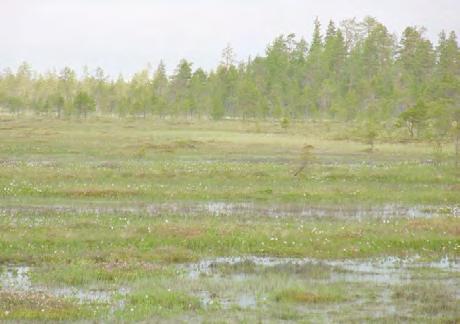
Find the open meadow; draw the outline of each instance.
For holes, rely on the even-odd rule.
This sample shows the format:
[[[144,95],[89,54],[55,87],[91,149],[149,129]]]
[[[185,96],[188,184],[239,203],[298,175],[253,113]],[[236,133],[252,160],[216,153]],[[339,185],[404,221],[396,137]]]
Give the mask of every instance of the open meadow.
[[[283,128],[279,123],[229,120],[216,122],[94,118],[84,121],[3,117],[0,124],[0,320],[126,321],[203,322],[398,322],[459,322],[460,315],[460,170],[455,168],[453,147],[446,145],[441,156],[429,143],[403,141],[394,136],[382,134],[372,149],[353,132],[359,126],[333,122],[298,122]]]

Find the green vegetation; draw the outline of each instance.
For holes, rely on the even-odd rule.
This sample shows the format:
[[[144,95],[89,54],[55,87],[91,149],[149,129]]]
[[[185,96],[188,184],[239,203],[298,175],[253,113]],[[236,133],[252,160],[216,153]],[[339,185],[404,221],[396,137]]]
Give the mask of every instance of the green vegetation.
[[[2,312],[0,312],[0,319],[14,319],[29,320],[54,321],[88,319],[99,316],[101,312],[93,310],[89,305],[79,305],[75,302],[62,298],[58,298],[41,293],[16,293],[0,292],[0,305]]]
[[[317,20],[310,44],[292,34],[279,36],[267,48],[265,55],[237,64],[232,47],[225,47],[220,65],[213,71],[192,68],[192,63],[182,59],[171,77],[162,63],[154,72],[146,68],[128,79],[111,80],[101,68],[79,77],[68,66],[58,73],[36,74],[26,62],[15,72],[4,70],[0,76],[0,321],[205,322],[452,322],[459,322],[460,182],[460,55],[455,33],[441,34],[436,48],[424,35],[423,28],[407,27],[399,40],[372,17],[361,22],[346,20],[338,27],[331,21],[324,36]]]
[[[356,221],[348,218],[306,218],[301,216],[279,218],[253,213],[244,216],[186,215],[165,214],[156,216],[123,212],[105,213],[48,211],[32,214],[28,211],[3,212],[0,225],[1,236],[2,263],[31,265],[30,278],[33,287],[42,287],[52,299],[43,314],[39,305],[23,308],[23,303],[33,303],[36,292],[27,292],[2,298],[3,309],[9,311],[0,315],[4,319],[95,319],[135,321],[144,320],[166,321],[171,320],[213,321],[217,314],[225,321],[240,319],[304,319],[325,321],[327,316],[338,321],[370,320],[379,318],[378,312],[373,318],[371,309],[379,309],[382,315],[397,304],[395,316],[419,321],[424,316],[435,316],[445,320],[458,318],[458,301],[452,291],[458,288],[457,271],[429,267],[419,268],[392,277],[392,269],[380,275],[388,282],[382,286],[379,275],[370,270],[362,274],[325,263],[292,265],[288,262],[266,267],[250,260],[229,264],[209,264],[210,272],[204,271],[195,277],[187,266],[196,262],[220,256],[253,256],[311,257],[315,260],[358,260],[368,260],[388,256],[400,256],[402,260],[416,256],[425,261],[438,260],[446,256],[451,260],[457,260],[460,247],[458,218],[451,216],[441,216],[428,219],[412,219],[397,217],[386,222],[381,219]],[[100,291],[110,292],[112,298],[78,304],[67,298],[55,299],[52,293],[62,287],[73,287],[83,292]],[[399,287],[399,276],[411,285]],[[435,294],[431,289],[434,283],[440,287]],[[380,294],[387,294],[387,299],[381,300]]]
[[[128,320],[138,320],[143,319],[157,315],[168,316],[183,312],[197,312],[201,307],[200,300],[196,297],[176,292],[171,292],[171,290],[159,288],[151,285],[151,282],[150,285],[139,290],[129,296],[128,303],[130,307],[116,315],[119,317]]]
[[[264,55],[238,63],[233,49],[229,46],[223,50],[221,63],[213,70],[193,69],[193,64],[185,59],[180,61],[172,75],[167,75],[163,62],[153,71],[148,67],[128,79],[121,77],[113,81],[100,67],[91,74],[87,68],[81,77],[67,66],[58,73],[36,74],[26,62],[16,71],[6,70],[0,74],[0,109],[19,116],[30,113],[49,118],[85,118],[89,114],[115,116],[202,119],[238,118],[243,119],[279,119],[283,129],[287,129],[293,120],[330,119],[343,121],[362,120],[376,122],[399,120],[413,139],[427,137],[427,127],[445,142],[457,137],[458,129],[452,122],[459,124],[460,77],[459,48],[455,32],[441,33],[435,46],[425,37],[423,28],[407,27],[399,38],[392,35],[384,25],[368,16],[363,21],[345,20],[338,26],[331,21],[324,36],[319,21],[315,21],[313,37],[309,43],[293,34],[279,36],[268,45]]]
[[[432,315],[442,321],[458,318],[458,301],[453,294],[437,294],[432,297],[411,298],[411,289],[399,289],[397,278],[383,286],[372,272],[363,274],[326,262],[367,262],[392,257],[419,262],[436,262],[447,257],[455,266],[460,250],[458,211],[460,185],[452,146],[446,147],[438,163],[434,162],[432,142],[419,140],[407,143],[407,135],[390,128],[370,124],[323,121],[310,122],[290,121],[287,127],[275,121],[163,121],[159,120],[98,118],[89,115],[85,121],[2,117],[0,151],[0,264],[13,268],[27,265],[27,270],[0,273],[0,320],[212,321],[308,321],[384,321],[419,320]],[[418,267],[402,275],[409,277],[411,285],[430,284],[458,287],[457,270]],[[189,268],[202,260],[236,256],[288,258],[275,265],[262,265],[253,260],[216,264],[195,276]],[[290,258],[312,258],[312,264],[290,264]],[[370,133],[375,127],[381,127],[375,140]],[[369,136],[373,141],[373,150],[369,150]]]
[[[402,303],[412,303],[416,305],[415,311],[421,315],[427,316],[431,318],[437,318],[441,321],[447,321],[450,316],[448,315],[455,313],[459,305],[458,300],[455,296],[455,293],[452,289],[448,288],[441,284],[434,284],[428,285],[425,283],[410,283],[410,284],[399,286],[394,288],[394,298]]]
[[[326,303],[330,303],[343,301],[343,297],[337,292],[336,287],[334,287],[333,293],[329,292],[313,292],[307,291],[297,288],[287,289],[277,293],[275,296],[275,300],[278,302],[289,302],[311,304]]]
[[[311,204],[315,205],[364,206],[391,204],[408,205],[454,205],[458,203],[459,184],[458,171],[453,163],[454,154],[452,146],[446,147],[439,163],[434,163],[435,156],[430,142],[401,143],[396,134],[375,138],[373,153],[369,155],[367,139],[362,135],[360,123],[355,128],[332,122],[296,123],[285,133],[278,124],[228,121],[216,122],[160,122],[136,120],[89,119],[84,123],[57,120],[44,122],[39,119],[2,119],[2,140],[0,144],[0,196],[4,206],[55,205],[68,206],[78,204],[99,203],[129,206],[155,202],[238,202]],[[264,132],[256,131],[257,126],[263,128]]]
[[[442,217],[425,220],[396,220],[384,223],[380,220],[371,220],[358,222],[350,220],[307,220],[287,218],[281,222],[259,215],[257,220],[251,221],[251,217],[182,216],[168,215],[155,217],[139,214],[95,214],[88,212],[77,214],[57,212],[32,216],[26,211],[2,217],[1,261],[9,263],[31,263],[36,264],[65,262],[65,268],[58,267],[51,277],[60,282],[73,285],[87,284],[89,279],[107,281],[131,278],[130,269],[136,265],[147,272],[156,271],[155,267],[150,268],[145,262],[183,263],[211,256],[258,255],[309,257],[324,259],[362,258],[384,256],[397,256],[404,257],[418,255],[431,259],[439,259],[444,256],[457,257],[459,247],[459,224],[455,217]],[[120,274],[109,266],[115,260],[121,264],[128,263]],[[92,263],[107,265],[108,268],[91,268]],[[50,274],[44,273],[42,279],[46,279]]]

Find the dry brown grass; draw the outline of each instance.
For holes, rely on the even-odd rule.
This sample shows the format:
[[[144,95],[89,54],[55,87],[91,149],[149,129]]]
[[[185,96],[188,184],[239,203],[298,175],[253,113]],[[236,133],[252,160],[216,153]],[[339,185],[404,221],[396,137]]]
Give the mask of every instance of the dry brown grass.
[[[59,320],[74,319],[78,317],[83,318],[85,317],[85,313],[81,310],[79,306],[68,300],[51,296],[42,292],[14,292],[0,291],[0,319],[10,320],[19,319],[23,320],[32,319],[52,320],[54,321]]]
[[[460,222],[455,224],[450,221],[448,221],[443,218],[436,218],[434,219],[416,219],[408,221],[408,228],[412,230],[421,231],[436,231],[448,233],[456,236],[460,236]]]
[[[168,263],[184,263],[194,261],[195,259],[193,251],[184,248],[173,246],[163,246],[155,249],[151,252],[152,257],[160,261]]]
[[[284,290],[279,293],[274,297],[277,302],[289,302],[310,304],[329,303],[340,301],[341,299],[339,296],[326,293],[315,293],[301,290],[297,289],[287,289],[289,290]]]
[[[151,229],[156,234],[162,236],[179,238],[190,239],[202,236],[205,232],[205,228],[196,226],[185,226],[174,224],[168,225],[170,224],[160,224]]]
[[[135,195],[139,193],[137,190],[121,189],[108,189],[88,188],[83,189],[75,189],[67,190],[63,191],[64,195],[68,197],[77,198],[84,197],[105,198],[109,198],[131,196]]]

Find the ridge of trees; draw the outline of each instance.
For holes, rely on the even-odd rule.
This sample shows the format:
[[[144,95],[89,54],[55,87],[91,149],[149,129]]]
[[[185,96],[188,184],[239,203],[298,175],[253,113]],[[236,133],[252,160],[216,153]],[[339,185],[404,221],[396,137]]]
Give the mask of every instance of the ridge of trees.
[[[238,62],[230,45],[223,50],[221,63],[213,70],[194,69],[192,63],[184,59],[180,61],[172,75],[167,74],[165,65],[161,62],[156,69],[146,68],[136,73],[130,80],[120,77],[113,81],[100,67],[92,74],[86,69],[82,77],[78,78],[75,71],[67,67],[58,72],[37,73],[25,62],[15,71],[6,68],[0,75],[0,109],[16,114],[27,112],[59,118],[76,116],[84,118],[89,114],[144,117],[148,116],[202,118],[256,118],[297,119],[326,118],[346,121],[360,119],[374,122],[396,118],[400,127],[406,127],[411,136],[417,136],[421,129],[436,129],[436,136],[443,136],[460,126],[460,52],[455,32],[441,33],[436,45],[427,40],[424,28],[407,27],[399,38],[389,32],[385,25],[368,16],[362,22],[352,18],[337,25],[331,20],[323,35],[319,20],[315,20],[313,36],[310,42],[293,34],[277,36],[266,48],[265,55]]]

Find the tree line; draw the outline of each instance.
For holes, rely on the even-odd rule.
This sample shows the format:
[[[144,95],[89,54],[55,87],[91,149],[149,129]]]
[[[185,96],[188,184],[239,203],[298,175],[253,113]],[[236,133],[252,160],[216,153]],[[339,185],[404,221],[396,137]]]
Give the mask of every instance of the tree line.
[[[167,74],[165,65],[161,62],[155,69],[145,68],[128,79],[121,77],[112,80],[100,67],[91,73],[86,69],[80,78],[73,69],[66,67],[58,72],[37,73],[25,62],[15,71],[6,68],[0,75],[0,108],[18,115],[27,112],[59,118],[79,117],[84,118],[89,114],[145,117],[150,116],[200,118],[255,118],[300,119],[327,118],[347,121],[361,119],[375,122],[396,118],[402,127],[406,127],[411,136],[415,136],[428,125],[442,135],[460,122],[460,52],[455,32],[442,32],[436,44],[429,41],[422,27],[407,27],[400,37],[391,34],[385,26],[374,18],[368,17],[361,21],[352,18],[337,25],[331,20],[323,34],[319,20],[315,21],[312,39],[308,41],[293,34],[279,36],[268,45],[264,55],[237,62],[233,49],[228,45],[223,51],[221,61],[215,69],[208,71],[198,68],[194,69],[192,62],[182,59],[171,75]]]

